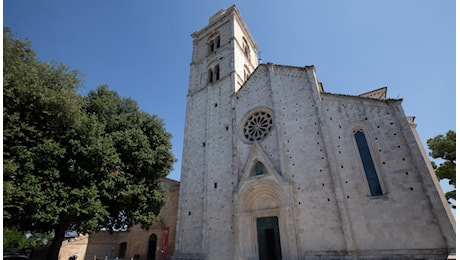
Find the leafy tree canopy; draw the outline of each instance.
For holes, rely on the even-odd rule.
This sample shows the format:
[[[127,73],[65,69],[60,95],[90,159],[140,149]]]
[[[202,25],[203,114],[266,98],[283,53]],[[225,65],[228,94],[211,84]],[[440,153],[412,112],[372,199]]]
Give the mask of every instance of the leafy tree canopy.
[[[66,230],[70,227],[81,232],[103,228],[110,230],[129,227],[138,223],[145,227],[150,226],[157,217],[167,198],[167,193],[160,180],[171,171],[175,159],[171,151],[170,134],[165,130],[161,118],[141,111],[136,102],[128,98],[123,98],[106,86],[101,86],[84,97],[76,92],[81,85],[79,72],[62,65],[44,63],[39,61],[29,42],[16,39],[10,29],[4,28],[3,94],[4,102],[3,116],[4,130],[4,169],[4,225],[12,229],[35,232],[46,232],[54,230],[53,250],[48,259],[56,259]]]
[[[436,174],[439,179],[447,179],[450,185],[456,186],[456,131],[449,130],[445,135],[438,135],[434,137],[427,140],[428,147],[432,151],[429,153],[432,158],[436,159],[438,158],[444,160],[439,166],[432,162]],[[455,200],[456,196],[456,189],[450,191],[445,194],[448,201],[451,199]],[[451,206],[455,209],[455,204]]]

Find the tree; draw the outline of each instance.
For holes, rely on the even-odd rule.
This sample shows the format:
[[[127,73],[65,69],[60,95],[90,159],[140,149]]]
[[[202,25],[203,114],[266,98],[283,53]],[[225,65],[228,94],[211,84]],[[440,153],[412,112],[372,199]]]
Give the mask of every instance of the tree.
[[[438,135],[434,137],[427,140],[428,147],[431,151],[430,156],[435,159],[439,158],[445,161],[438,166],[437,166],[435,162],[432,162],[433,167],[437,176],[439,180],[443,179],[447,179],[450,185],[456,186],[456,131],[449,130],[445,135]],[[446,192],[445,195],[450,204],[450,199],[456,200],[456,189]],[[454,208],[457,206],[453,205],[451,206]]]
[[[76,92],[80,86],[79,72],[62,65],[44,63],[39,61],[29,42],[16,39],[10,29],[4,27],[4,97],[4,151],[4,226],[26,232],[44,232],[54,231],[54,238],[48,259],[58,259],[58,254],[66,230],[70,228],[82,233],[103,228],[110,230],[132,227],[135,223],[147,228],[155,221],[168,196],[160,180],[170,172],[175,159],[171,151],[170,134],[165,130],[161,118],[141,111],[134,100],[121,97],[106,86],[99,87],[84,97]]]

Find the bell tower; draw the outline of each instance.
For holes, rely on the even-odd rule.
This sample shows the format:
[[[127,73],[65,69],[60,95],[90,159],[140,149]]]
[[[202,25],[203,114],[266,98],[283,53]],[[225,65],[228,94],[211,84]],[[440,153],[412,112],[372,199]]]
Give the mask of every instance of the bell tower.
[[[232,259],[235,251],[234,234],[233,198],[238,182],[237,173],[235,169],[236,160],[235,151],[236,126],[233,103],[234,93],[238,91],[258,65],[258,48],[249,32],[236,7],[232,6],[218,12],[209,18],[209,24],[202,29],[192,34],[193,42],[193,49],[187,98],[187,105],[181,175],[181,182],[175,253],[174,259],[183,259],[192,257],[199,259]]]

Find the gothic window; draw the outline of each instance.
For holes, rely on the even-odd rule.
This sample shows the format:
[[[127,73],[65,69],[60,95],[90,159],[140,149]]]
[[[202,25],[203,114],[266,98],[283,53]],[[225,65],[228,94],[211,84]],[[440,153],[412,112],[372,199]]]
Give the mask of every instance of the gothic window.
[[[208,49],[209,53],[211,53],[215,51],[216,49],[220,48],[221,43],[219,35],[215,36],[216,35],[212,36],[208,42]]]
[[[251,176],[255,176],[265,174],[267,173],[266,167],[260,162],[258,161],[253,167],[251,172]]]
[[[369,148],[364,132],[360,130],[357,130],[354,135],[359,152],[368,184],[370,190],[371,196],[378,196],[383,194],[382,190],[377,173],[375,167]]]
[[[251,142],[256,141],[260,141],[266,137],[269,133],[273,125],[273,120],[271,114],[265,111],[257,111],[251,114],[244,124],[243,130],[243,134],[246,139]]]
[[[212,68],[208,69],[208,76],[207,81],[208,83],[212,83],[219,80],[220,78],[220,70],[219,63]]]

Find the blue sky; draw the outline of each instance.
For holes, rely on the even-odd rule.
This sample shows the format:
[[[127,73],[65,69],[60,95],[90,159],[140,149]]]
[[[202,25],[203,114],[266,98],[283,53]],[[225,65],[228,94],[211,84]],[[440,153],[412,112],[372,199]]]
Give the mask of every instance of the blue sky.
[[[232,1],[198,0],[166,1],[144,0],[81,0],[77,1],[47,0],[3,0],[3,24],[11,28],[20,38],[28,38],[42,61],[58,61],[84,73],[84,93],[102,84],[106,84],[121,95],[136,100],[142,110],[164,119],[166,129],[173,134],[173,151],[178,161],[169,177],[179,181],[185,114],[186,98],[192,49],[192,33],[207,25],[208,18],[220,9],[236,4],[242,16],[259,47],[262,62],[296,66],[315,65],[318,77],[327,92],[346,94],[360,94],[387,85],[389,98],[404,98],[403,105],[407,116],[416,116],[420,138],[424,143],[429,138],[455,129],[455,89],[456,85],[455,56],[455,0],[412,0],[396,1],[340,0]]]

